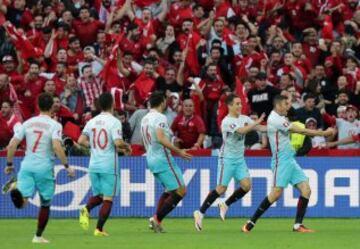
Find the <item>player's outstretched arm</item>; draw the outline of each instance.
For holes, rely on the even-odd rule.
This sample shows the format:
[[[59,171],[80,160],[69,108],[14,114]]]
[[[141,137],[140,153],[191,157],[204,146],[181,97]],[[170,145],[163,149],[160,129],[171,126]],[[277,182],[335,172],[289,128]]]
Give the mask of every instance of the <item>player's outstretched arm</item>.
[[[67,172],[69,177],[73,177],[75,176],[75,172],[73,168],[69,167],[67,158],[64,150],[61,144],[61,141],[57,139],[54,139],[52,142],[54,151],[56,155],[64,166]]]
[[[328,128],[327,130],[314,130],[303,128],[300,127],[295,124],[292,124],[290,128],[289,127],[289,131],[293,133],[297,133],[309,136],[323,136],[327,137],[332,136],[336,134],[336,130],[332,128]]]
[[[5,168],[5,174],[9,174],[12,173],[13,169],[14,169],[13,164],[13,159],[16,152],[18,146],[21,142],[21,141],[14,137],[15,138],[12,138],[7,148],[7,164]]]
[[[191,155],[186,152],[187,151],[179,148],[178,148],[171,143],[165,135],[162,129],[161,128],[157,128],[156,131],[156,135],[159,142],[162,145],[166,148],[169,149],[174,152],[181,157],[186,160],[190,160],[192,157]]]
[[[242,127],[238,129],[237,128],[237,132],[244,135],[255,129],[257,129],[257,125],[258,126],[264,121],[265,115],[266,114],[262,114],[260,118],[252,123],[246,126]],[[265,130],[266,132],[266,127]]]

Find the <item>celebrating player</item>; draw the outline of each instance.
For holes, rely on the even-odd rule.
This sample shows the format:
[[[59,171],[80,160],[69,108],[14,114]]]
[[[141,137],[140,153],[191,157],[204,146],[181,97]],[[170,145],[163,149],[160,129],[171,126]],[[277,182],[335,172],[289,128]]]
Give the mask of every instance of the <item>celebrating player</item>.
[[[258,125],[264,120],[265,115],[263,115],[255,122],[247,116],[241,115],[241,109],[242,107],[240,98],[234,94],[230,94],[226,99],[226,103],[228,107],[229,113],[222,122],[221,127],[223,139],[223,144],[220,150],[218,165],[217,187],[209,193],[207,197],[204,201],[200,209],[194,212],[195,228],[199,231],[203,229],[202,222],[203,218],[206,211],[219,196],[226,192],[229,181],[233,178],[238,182],[240,182],[240,186],[226,201],[219,204],[220,216],[222,220],[225,220],[225,216],[229,206],[247,194],[251,188],[251,182],[247,166],[244,157],[245,143],[245,135],[253,129],[265,131],[267,127]]]
[[[88,200],[87,205],[80,210],[80,215],[79,219],[80,225],[84,230],[88,230],[89,226],[89,216],[91,210],[95,207],[101,204],[97,225],[93,235],[98,236],[109,236],[103,229],[105,223],[110,214],[112,206],[112,198],[118,194],[120,185],[117,151],[124,151],[128,154],[132,153],[129,145],[122,140],[122,126],[120,121],[113,116],[114,102],[111,93],[102,93],[99,98],[99,104],[102,112],[97,116],[88,121],[78,141],[78,145],[91,148],[91,153],[89,165],[89,173],[93,196]]]
[[[41,114],[28,120],[21,125],[17,126],[13,137],[9,144],[7,154],[7,165],[4,173],[9,174],[14,170],[13,163],[13,159],[18,146],[25,137],[26,141],[26,154],[21,164],[20,170],[18,173],[16,185],[14,184],[9,189],[12,201],[16,208],[25,208],[28,198],[32,197],[35,190],[39,192],[41,208],[39,212],[37,230],[32,242],[35,243],[50,243],[42,235],[48,222],[50,210],[50,205],[54,194],[55,186],[55,182],[53,170],[54,166],[54,153],[58,157],[71,178],[75,175],[75,171],[69,167],[66,156],[61,144],[62,136],[62,125],[51,118],[51,112],[53,104],[53,98],[50,94],[43,93],[38,98],[38,106]]]
[[[155,215],[149,219],[150,227],[157,233],[164,232],[161,223],[165,216],[170,213],[183,198],[186,193],[186,189],[181,171],[171,154],[171,150],[184,159],[190,160],[191,156],[184,150],[178,148],[170,142],[170,131],[166,116],[162,113],[166,108],[166,96],[161,92],[155,92],[151,94],[150,100],[151,111],[141,120],[141,131],[146,151],[146,156],[148,167],[155,177],[166,189],[159,199],[157,210]]]
[[[319,130],[311,130],[299,127],[288,122],[286,118],[290,105],[285,96],[276,96],[273,102],[274,108],[269,117],[267,123],[268,136],[272,153],[272,162],[271,164],[274,177],[274,185],[270,193],[262,202],[251,219],[242,227],[242,232],[249,232],[254,227],[256,222],[265,211],[276,201],[277,201],[289,183],[297,188],[300,192],[301,196],[299,197],[295,222],[292,231],[304,233],[315,232],[302,224],[308,204],[311,192],[308,180],[303,171],[297,163],[294,157],[295,153],[290,143],[289,134],[292,133],[298,133],[310,136],[332,136],[335,132],[331,127],[325,131]]]

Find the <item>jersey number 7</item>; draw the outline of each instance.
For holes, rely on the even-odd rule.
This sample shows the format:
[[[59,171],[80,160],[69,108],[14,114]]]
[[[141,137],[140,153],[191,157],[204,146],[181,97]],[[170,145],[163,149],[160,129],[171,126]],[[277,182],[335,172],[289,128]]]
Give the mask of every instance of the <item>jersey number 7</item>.
[[[40,140],[43,134],[43,131],[34,130],[33,132],[38,135],[37,136],[37,137],[33,147],[32,152],[35,153],[37,149],[40,142]]]

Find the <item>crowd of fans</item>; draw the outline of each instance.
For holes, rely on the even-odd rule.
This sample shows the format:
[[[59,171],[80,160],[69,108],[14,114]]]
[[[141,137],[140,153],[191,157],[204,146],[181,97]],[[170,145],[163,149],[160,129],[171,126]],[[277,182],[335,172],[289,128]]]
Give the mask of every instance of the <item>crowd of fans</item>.
[[[147,0],[0,0],[0,101],[1,107],[0,130],[0,147],[5,147],[11,137],[14,125],[37,114],[36,99],[41,92],[51,93],[54,97],[54,118],[63,124],[65,136],[76,139],[85,123],[97,113],[97,97],[104,91],[111,92],[115,100],[116,114],[123,123],[124,139],[134,144],[142,144],[140,132],[140,120],[147,112],[147,98],[152,91],[161,90],[168,98],[167,118],[175,136],[173,142],[184,148],[218,148],[222,142],[219,126],[227,111],[224,101],[229,92],[236,92],[242,100],[242,112],[255,120],[264,112],[267,116],[272,109],[272,98],[278,94],[287,95],[290,102],[289,119],[312,129],[320,129],[329,126],[337,126],[339,139],[359,132],[358,109],[360,105],[360,6],[357,0]],[[266,148],[268,144],[265,134],[254,132],[246,136],[246,146],[253,149]],[[303,147],[322,147],[326,141],[323,137],[294,139]],[[346,145],[341,148],[358,147],[358,145]]]

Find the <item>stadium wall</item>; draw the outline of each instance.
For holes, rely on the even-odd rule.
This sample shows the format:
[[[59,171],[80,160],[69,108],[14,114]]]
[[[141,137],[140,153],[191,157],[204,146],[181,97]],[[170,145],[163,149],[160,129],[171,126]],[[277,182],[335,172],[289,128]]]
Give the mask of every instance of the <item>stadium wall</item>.
[[[312,194],[307,215],[311,217],[360,217],[360,186],[359,181],[360,157],[303,157],[298,159],[299,164],[303,167],[309,179],[312,190]],[[121,188],[119,196],[115,198],[112,213],[112,217],[147,217],[152,215],[155,209],[157,200],[163,188],[157,183],[152,175],[146,168],[145,157],[121,157],[120,162]],[[52,206],[52,217],[77,217],[79,208],[84,204],[91,193],[86,167],[90,158],[84,157],[71,157],[69,163],[75,167],[77,175],[72,181],[67,177],[62,165],[55,166],[56,186],[56,191]],[[183,170],[185,181],[188,187],[188,194],[179,207],[173,211],[172,216],[179,217],[190,217],[195,209],[197,209],[208,193],[216,185],[217,157],[194,157],[191,162],[186,162],[178,158],[176,159],[179,165]],[[246,160],[248,164],[253,183],[253,190],[242,200],[232,206],[228,213],[229,217],[247,217],[251,215],[272,186],[272,174],[270,168],[270,157],[247,157]],[[265,215],[269,217],[291,217],[295,216],[298,193],[290,186],[285,190],[284,195]],[[39,196],[35,195],[30,201],[30,205],[24,210],[14,210],[8,195],[0,195],[0,217],[5,218],[36,217],[39,204]],[[217,201],[208,211],[207,216],[218,216]],[[232,181],[224,198],[230,195],[237,186]],[[23,157],[17,157],[14,162],[18,169]],[[0,179],[2,184],[9,178],[1,172]],[[5,165],[5,158],[0,158],[1,165]]]

